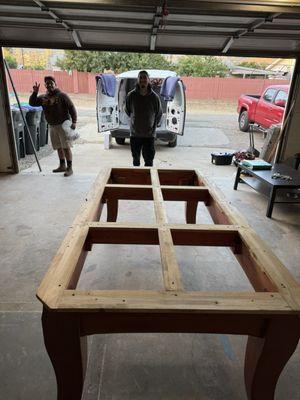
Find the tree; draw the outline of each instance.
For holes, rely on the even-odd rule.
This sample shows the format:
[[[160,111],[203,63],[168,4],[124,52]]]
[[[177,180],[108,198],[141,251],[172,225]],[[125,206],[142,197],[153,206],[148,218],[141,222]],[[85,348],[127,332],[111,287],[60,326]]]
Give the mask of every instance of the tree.
[[[29,51],[24,51],[23,57],[24,63],[23,67],[25,68],[23,69],[38,70],[44,70],[46,67],[47,59],[47,55],[45,51],[31,50],[27,50]]]
[[[253,61],[244,61],[240,63],[239,66],[251,68],[256,69],[265,69],[268,64],[266,63],[260,63]]]
[[[7,63],[8,67],[12,69],[16,69],[18,65],[16,58],[14,56],[11,48],[4,48],[4,56]]]
[[[228,71],[228,67],[217,57],[209,56],[182,56],[179,60],[175,68],[178,74],[182,76],[212,77],[217,76],[224,77]]]
[[[16,69],[18,65],[17,62],[17,60],[11,55],[7,55],[5,58],[6,61],[9,68],[12,69]]]
[[[8,48],[9,53],[16,61],[18,66],[22,66],[22,68],[27,69],[42,70],[46,68],[47,61],[49,54],[49,50],[35,49],[13,48]]]
[[[67,70],[73,70],[92,72],[103,72],[108,70],[117,73],[123,72],[127,70],[148,68],[163,69],[168,69],[172,67],[171,63],[168,62],[165,57],[159,54],[133,53],[111,52],[85,51],[66,50],[64,58],[57,61],[56,65],[61,68]]]

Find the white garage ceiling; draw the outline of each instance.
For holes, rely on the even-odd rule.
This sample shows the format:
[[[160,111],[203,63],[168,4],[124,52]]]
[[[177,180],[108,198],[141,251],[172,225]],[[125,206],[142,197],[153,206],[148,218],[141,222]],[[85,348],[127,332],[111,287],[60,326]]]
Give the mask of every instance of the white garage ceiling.
[[[261,1],[257,0],[239,1],[227,0],[173,0],[163,1],[129,0],[49,1],[27,0],[0,0],[0,45],[8,47],[28,47],[100,50],[131,51],[169,53],[228,55],[246,55],[292,57],[300,55],[300,0]]]

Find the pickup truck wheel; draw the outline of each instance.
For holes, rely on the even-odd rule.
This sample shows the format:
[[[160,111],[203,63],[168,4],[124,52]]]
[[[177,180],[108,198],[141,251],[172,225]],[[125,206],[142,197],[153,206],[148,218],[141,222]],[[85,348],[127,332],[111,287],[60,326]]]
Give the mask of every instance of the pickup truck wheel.
[[[125,143],[125,138],[116,137],[115,139],[116,143],[120,145],[124,145]]]
[[[247,132],[249,129],[250,123],[249,125],[248,112],[246,111],[244,111],[240,114],[239,119],[239,129],[244,132]]]
[[[177,146],[177,135],[174,140],[168,143],[169,148],[170,147],[174,147],[173,148]]]

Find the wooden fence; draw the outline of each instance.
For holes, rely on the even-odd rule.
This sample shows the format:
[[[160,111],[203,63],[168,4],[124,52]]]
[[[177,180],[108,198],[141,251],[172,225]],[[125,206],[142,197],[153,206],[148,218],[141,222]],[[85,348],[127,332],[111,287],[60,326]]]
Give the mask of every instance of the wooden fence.
[[[215,78],[185,77],[181,77],[186,87],[186,95],[188,100],[201,100],[205,99],[212,100],[237,100],[240,94],[244,93],[253,94],[260,94],[267,86],[275,84],[289,84],[288,80],[259,79],[225,78],[213,77]],[[59,88],[67,93],[94,94],[96,89],[95,80],[95,74],[86,72],[72,71],[73,72],[42,70],[44,71],[30,70],[19,70],[11,69],[10,71],[16,88],[19,93],[30,93],[35,82],[41,83],[41,89],[43,85],[44,76],[50,75],[55,77],[57,83]],[[9,91],[12,91],[11,85],[9,83]]]

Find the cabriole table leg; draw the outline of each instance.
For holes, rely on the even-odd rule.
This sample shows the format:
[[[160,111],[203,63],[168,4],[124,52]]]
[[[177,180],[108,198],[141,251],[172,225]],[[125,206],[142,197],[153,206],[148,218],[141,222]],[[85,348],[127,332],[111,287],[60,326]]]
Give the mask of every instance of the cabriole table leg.
[[[57,383],[57,400],[80,400],[82,396],[83,387],[87,361],[87,336],[80,337],[80,318],[76,313],[70,314],[49,311],[44,308],[42,318],[42,322],[45,345],[55,371]]]

